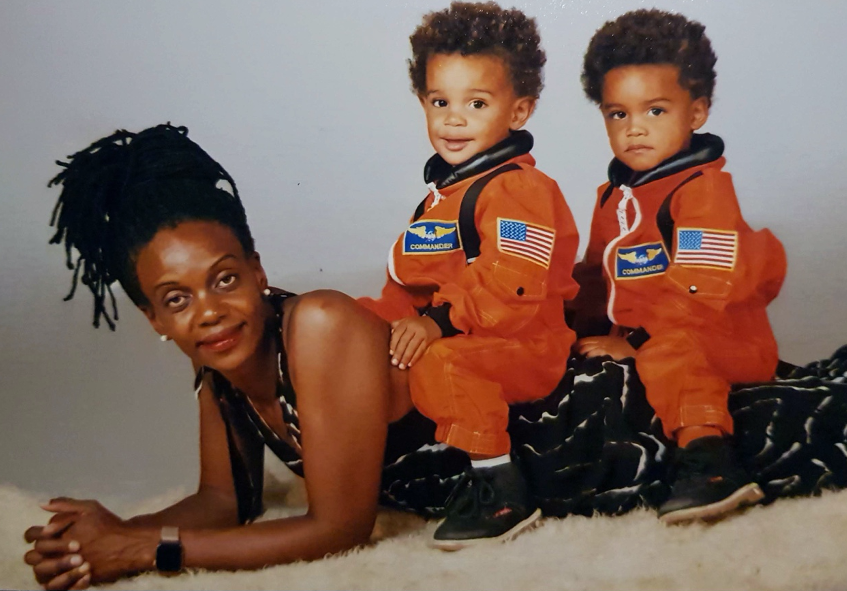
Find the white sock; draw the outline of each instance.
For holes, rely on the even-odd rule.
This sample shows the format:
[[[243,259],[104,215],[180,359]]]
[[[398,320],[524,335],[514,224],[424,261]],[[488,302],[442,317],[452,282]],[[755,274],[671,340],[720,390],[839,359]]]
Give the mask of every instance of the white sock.
[[[496,457],[480,460],[471,460],[471,464],[472,468],[479,469],[490,468],[511,462],[511,458],[509,454],[504,454]]]

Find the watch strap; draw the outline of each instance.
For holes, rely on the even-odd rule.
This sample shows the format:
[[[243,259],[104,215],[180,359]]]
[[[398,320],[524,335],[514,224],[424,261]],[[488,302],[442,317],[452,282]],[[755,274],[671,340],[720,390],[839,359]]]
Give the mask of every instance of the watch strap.
[[[177,543],[180,540],[179,535],[179,528],[174,526],[162,526],[160,541],[163,542]]]
[[[164,573],[176,573],[182,571],[183,559],[183,548],[179,536],[179,531],[178,527],[166,526],[161,529],[160,541],[157,547],[155,561],[154,565],[157,570]]]

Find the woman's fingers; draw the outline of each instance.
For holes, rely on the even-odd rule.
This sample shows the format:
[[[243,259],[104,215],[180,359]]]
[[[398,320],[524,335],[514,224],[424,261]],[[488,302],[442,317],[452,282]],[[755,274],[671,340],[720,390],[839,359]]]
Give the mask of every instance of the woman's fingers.
[[[79,579],[73,586],[69,587],[70,590],[77,590],[86,589],[90,586],[91,582],[91,574],[89,573]]]
[[[78,513],[60,513],[53,516],[47,525],[42,528],[41,537],[58,537],[71,526],[75,522],[79,515]]]
[[[74,523],[75,514],[60,514],[53,517],[48,525],[44,526],[33,526],[27,529],[24,534],[24,538],[27,543],[32,543],[44,538],[60,536],[64,531]]]
[[[71,588],[79,588],[75,585],[87,576],[89,581],[80,588],[86,588],[90,583],[91,569],[89,563],[85,563],[69,571],[63,572],[46,583],[45,589],[52,590],[65,590]]]
[[[60,559],[80,550],[80,545],[76,540],[69,541],[46,539],[36,541],[35,548],[25,553],[24,560],[27,565],[34,566],[49,559]]]
[[[25,563],[31,566],[33,566],[41,562],[46,558],[34,550],[30,550],[24,554],[24,559]]]
[[[27,543],[31,543],[39,539],[42,535],[43,526],[32,526],[26,530],[24,534],[24,538]]]
[[[92,509],[98,502],[91,500],[81,500],[65,497],[57,497],[40,506],[45,510],[57,513],[68,512],[81,512]]]
[[[33,566],[33,571],[36,579],[40,584],[44,585],[54,580],[63,574],[68,573],[82,567],[85,562],[80,554],[71,554],[58,558],[47,558],[39,562]],[[84,572],[73,578],[73,582],[91,568],[87,565]],[[67,583],[68,586],[73,583]]]
[[[71,554],[80,550],[80,545],[78,541],[74,540],[70,540],[47,538],[36,540],[34,550],[44,556],[48,556],[60,554]]]

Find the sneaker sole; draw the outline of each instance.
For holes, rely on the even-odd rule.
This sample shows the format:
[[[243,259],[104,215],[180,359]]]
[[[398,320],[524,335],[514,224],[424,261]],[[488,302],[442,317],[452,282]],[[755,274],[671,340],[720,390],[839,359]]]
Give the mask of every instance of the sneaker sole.
[[[510,530],[499,536],[490,538],[480,538],[464,540],[437,540],[433,539],[428,543],[429,547],[445,551],[456,551],[466,547],[498,543],[508,541],[530,528],[541,516],[541,509],[537,509],[530,516],[516,525]]]
[[[727,498],[712,504],[675,511],[659,517],[662,522],[669,525],[699,520],[706,521],[719,519],[726,514],[743,506],[754,504],[763,499],[764,495],[757,483],[750,483],[740,488]]]

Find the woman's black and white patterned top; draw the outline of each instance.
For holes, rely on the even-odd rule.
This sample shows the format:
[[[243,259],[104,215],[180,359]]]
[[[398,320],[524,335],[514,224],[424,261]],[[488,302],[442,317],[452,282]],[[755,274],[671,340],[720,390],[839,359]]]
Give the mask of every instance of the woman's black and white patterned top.
[[[631,359],[616,362],[606,358],[572,359],[567,372],[553,393],[538,401],[511,406],[509,427],[513,453],[545,514],[557,516],[600,513],[618,514],[639,506],[659,506],[669,493],[665,480],[671,454],[660,424],[647,400]],[[769,501],[781,496],[817,494],[821,489],[847,487],[847,345],[830,358],[801,368],[782,366],[782,377],[771,382],[736,386],[728,402],[735,424],[734,441],[739,460],[762,487]],[[219,405],[226,427],[241,522],[248,522],[262,513],[263,456],[265,444],[296,474],[303,476],[296,394],[287,376],[286,358],[280,342],[278,395],[287,432],[279,435],[268,427],[246,397],[217,372],[202,368],[196,379],[208,383]],[[431,517],[441,515],[447,497],[469,463],[464,452],[434,442],[434,424],[414,411],[389,427],[380,493],[381,504]],[[275,289],[271,297],[281,326],[283,301],[294,294]]]
[[[287,378],[287,360],[280,336],[279,345],[279,379],[277,391],[286,432],[281,434],[273,432],[244,394],[234,387],[219,372],[203,367],[197,374],[196,389],[204,382],[208,384],[217,401],[226,427],[232,469],[241,523],[251,521],[263,512],[262,500],[264,452],[265,445],[298,476],[303,476],[300,425],[294,388]],[[439,515],[455,482],[469,464],[466,455],[461,451],[436,443],[434,439],[435,424],[414,411],[389,426],[385,453],[379,502],[385,505],[426,515]],[[274,326],[275,334],[281,335],[283,302],[295,294],[274,289],[269,297],[277,313],[277,321]]]

